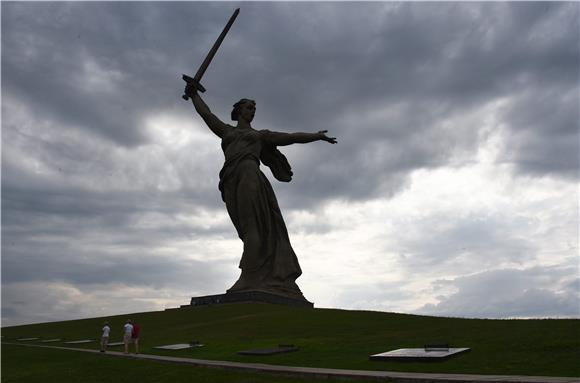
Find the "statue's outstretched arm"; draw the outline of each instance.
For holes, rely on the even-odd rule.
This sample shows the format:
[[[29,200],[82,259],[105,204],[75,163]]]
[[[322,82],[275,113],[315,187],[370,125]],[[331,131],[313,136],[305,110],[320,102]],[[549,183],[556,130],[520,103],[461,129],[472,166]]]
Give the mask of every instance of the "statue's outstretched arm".
[[[299,132],[295,133],[291,133],[271,132],[269,137],[271,143],[277,146],[285,146],[298,143],[303,144],[321,140],[333,144],[337,144],[336,138],[326,136],[327,130],[323,130],[316,133],[305,133]]]
[[[188,85],[186,88],[186,94],[190,97],[195,108],[198,114],[200,115],[212,132],[221,138],[223,136],[225,124],[216,116],[212,113],[210,109],[200,96],[196,90]]]

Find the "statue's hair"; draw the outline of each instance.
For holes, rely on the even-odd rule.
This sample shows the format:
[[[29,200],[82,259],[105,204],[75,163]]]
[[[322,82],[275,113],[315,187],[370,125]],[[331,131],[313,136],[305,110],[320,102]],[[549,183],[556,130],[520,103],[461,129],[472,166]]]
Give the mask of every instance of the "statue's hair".
[[[255,101],[250,99],[242,98],[237,102],[233,105],[233,109],[231,113],[231,118],[233,121],[237,121],[238,119],[241,107],[243,104],[249,102],[254,104],[255,106],[256,102]]]

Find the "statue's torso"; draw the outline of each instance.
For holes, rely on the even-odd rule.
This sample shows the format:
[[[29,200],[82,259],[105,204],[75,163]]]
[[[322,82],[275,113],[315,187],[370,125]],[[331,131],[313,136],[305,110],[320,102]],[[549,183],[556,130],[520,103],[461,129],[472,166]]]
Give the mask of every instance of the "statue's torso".
[[[239,157],[252,157],[259,162],[260,154],[262,149],[261,132],[251,129],[242,129],[227,126],[230,128],[225,131],[222,140],[221,146],[225,156],[225,160],[226,164],[231,161],[236,161],[242,159]]]
[[[221,146],[225,157],[225,161],[220,174],[219,188],[222,193],[222,198],[225,202],[224,190],[230,185],[236,185],[240,177],[242,177],[246,174],[251,174],[259,172],[260,158],[262,147],[261,132],[251,129],[241,129],[232,127],[228,125],[228,129],[226,129],[222,138]]]

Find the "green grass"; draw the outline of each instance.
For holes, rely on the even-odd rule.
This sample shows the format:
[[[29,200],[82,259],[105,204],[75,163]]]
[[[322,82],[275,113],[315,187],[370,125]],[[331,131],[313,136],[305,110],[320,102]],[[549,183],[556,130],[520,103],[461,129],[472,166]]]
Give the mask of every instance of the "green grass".
[[[122,324],[128,316],[141,325],[141,353],[231,361],[331,368],[425,372],[562,376],[580,376],[580,320],[495,320],[444,318],[376,312],[297,308],[264,304],[232,304],[108,317],[112,329],[111,341],[120,340]],[[90,319],[2,328],[5,341],[19,337],[65,338],[70,340],[87,338],[98,339],[104,318]],[[443,362],[420,363],[398,362],[372,362],[367,359],[369,355],[399,348],[421,347],[426,343],[446,341],[453,347],[471,347],[471,352]],[[298,352],[261,357],[236,355],[237,351],[254,348],[275,346],[279,344],[293,344],[301,348]],[[186,342],[199,339],[206,347],[179,351],[154,350],[153,346]],[[94,348],[99,346],[95,343],[77,347]],[[3,351],[2,360],[3,382],[4,376],[5,356]]]
[[[75,383],[79,382],[86,383],[158,383],[162,382],[179,383],[193,382],[214,383],[230,382],[243,383],[257,383],[261,382],[276,383],[304,383],[309,382],[332,383],[346,382],[343,380],[326,380],[288,377],[263,373],[250,373],[173,364],[123,358],[99,354],[90,354],[79,352],[5,345],[2,348],[2,383],[37,383],[42,382]],[[346,383],[356,381],[348,379]]]

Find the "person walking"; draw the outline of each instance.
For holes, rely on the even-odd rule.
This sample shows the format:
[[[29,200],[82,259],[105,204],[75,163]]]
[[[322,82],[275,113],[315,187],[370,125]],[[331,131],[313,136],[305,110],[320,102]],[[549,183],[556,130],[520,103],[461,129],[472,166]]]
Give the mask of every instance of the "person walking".
[[[124,326],[123,340],[124,344],[124,353],[127,354],[129,353],[129,344],[131,343],[132,339],[133,327],[131,319],[127,319],[126,323]]]
[[[102,333],[100,345],[100,352],[106,352],[107,347],[110,333],[110,329],[108,321],[104,321],[104,326],[102,329]]]

